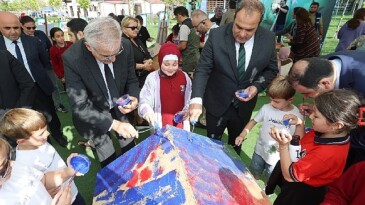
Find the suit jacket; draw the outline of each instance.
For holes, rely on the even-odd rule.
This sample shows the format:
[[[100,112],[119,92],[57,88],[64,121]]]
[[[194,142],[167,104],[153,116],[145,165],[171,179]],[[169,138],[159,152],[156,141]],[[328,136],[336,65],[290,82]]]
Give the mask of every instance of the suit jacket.
[[[220,116],[225,112],[232,102],[235,97],[235,91],[246,88],[252,85],[256,87],[259,92],[266,88],[273,78],[275,78],[278,72],[277,61],[277,56],[275,48],[275,37],[273,33],[261,27],[257,29],[255,36],[251,59],[245,72],[244,79],[240,81],[237,67],[235,41],[232,32],[233,23],[214,29],[210,32],[209,37],[202,51],[198,65],[194,75],[192,93],[192,98],[197,97],[203,97],[203,103],[207,111],[215,116]],[[256,103],[257,97],[256,97],[247,102],[239,102],[239,112],[241,116],[250,115]]]
[[[52,82],[47,73],[47,71],[51,66],[48,53],[47,52],[42,44],[39,39],[34,37],[23,34],[22,33],[20,37],[22,42],[26,56],[30,70],[34,79],[39,86],[46,95],[51,95],[55,88]],[[0,38],[0,50],[7,50],[3,35]]]
[[[363,97],[365,96],[365,71],[364,67],[365,63],[365,51],[341,51],[329,54],[324,57],[330,60],[336,59],[340,59],[342,63],[341,71],[339,75],[339,88],[352,89]]]
[[[34,88],[34,83],[31,77],[22,63],[17,60],[10,52],[4,50],[0,50],[0,105],[0,113],[2,114],[7,109],[19,107],[31,107],[34,99],[35,92]]]
[[[72,110],[73,122],[78,132],[83,136],[87,138],[95,136],[100,136],[108,132],[112,124],[113,117],[111,115],[109,111],[109,106],[107,88],[103,78],[102,74],[95,58],[84,44],[85,40],[80,40],[71,46],[62,56],[64,63],[67,92]],[[120,96],[127,94],[135,97],[139,97],[139,90],[138,80],[135,74],[135,65],[132,46],[128,40],[124,39],[123,38],[122,43],[124,50],[121,54],[117,55],[113,67],[115,80]],[[114,103],[117,99],[113,99]]]

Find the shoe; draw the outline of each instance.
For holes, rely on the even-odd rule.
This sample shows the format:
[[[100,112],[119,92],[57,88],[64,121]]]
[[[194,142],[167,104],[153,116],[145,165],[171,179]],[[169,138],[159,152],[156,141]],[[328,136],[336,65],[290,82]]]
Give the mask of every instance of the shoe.
[[[60,104],[59,107],[56,108],[56,110],[63,113],[67,113],[69,111],[63,106],[65,105]]]
[[[198,121],[199,122],[196,122],[194,126],[198,128],[205,129],[206,129],[206,125],[204,125]]]
[[[89,144],[88,141],[79,140],[77,143],[80,147],[89,148],[92,150],[95,150],[95,147]]]
[[[60,146],[65,147],[66,147],[68,143],[66,139],[62,136],[60,137],[54,137],[55,140]]]

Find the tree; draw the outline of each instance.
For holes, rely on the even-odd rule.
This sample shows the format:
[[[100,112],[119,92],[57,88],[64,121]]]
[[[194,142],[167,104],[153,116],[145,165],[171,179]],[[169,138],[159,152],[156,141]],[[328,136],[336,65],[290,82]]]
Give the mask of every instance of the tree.
[[[90,6],[90,0],[77,0],[77,4],[78,2],[80,6],[80,8],[84,9],[88,9]]]
[[[87,10],[90,6],[90,0],[77,0],[77,2],[80,6],[80,9],[81,7],[84,11],[86,17],[88,14],[87,15]]]
[[[49,0],[49,5],[50,5],[56,9],[60,9],[60,8],[62,5],[62,0]]]

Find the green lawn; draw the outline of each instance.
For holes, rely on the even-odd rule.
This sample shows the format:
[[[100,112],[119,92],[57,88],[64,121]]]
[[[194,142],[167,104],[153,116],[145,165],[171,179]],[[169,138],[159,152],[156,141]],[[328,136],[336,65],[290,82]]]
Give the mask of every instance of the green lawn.
[[[69,142],[67,149],[65,148],[59,147],[57,143],[53,143],[55,147],[64,159],[71,153],[75,152],[85,154],[89,156],[92,162],[91,168],[88,174],[83,177],[77,177],[75,180],[76,183],[80,192],[85,199],[87,204],[92,204],[92,199],[95,181],[97,171],[100,169],[99,162],[95,158],[94,154],[91,150],[87,150],[80,148],[77,144],[78,139],[82,139],[75,129],[72,123],[71,116],[70,112],[68,113],[58,113],[62,124],[64,133],[67,137]],[[243,151],[240,156],[245,164],[248,165],[250,162],[258,134],[260,124],[251,131],[247,139],[244,143],[242,147]],[[334,17],[334,21],[331,23],[330,28],[324,43],[322,51],[322,55],[332,52],[337,44],[337,41],[334,32],[336,31],[336,27],[338,23],[338,19]],[[264,104],[269,102],[268,97],[259,97],[256,107],[254,111],[253,115],[255,115],[260,107]],[[155,38],[157,37],[158,27],[157,25],[151,25],[147,27],[152,37]],[[297,93],[294,104],[297,105],[303,101],[302,97]],[[205,136],[206,132],[207,131],[197,128],[194,131],[194,132]],[[67,99],[66,94],[62,94],[62,99],[65,105],[69,108],[69,105]],[[142,134],[138,140],[139,142],[147,137],[147,134]],[[273,201],[276,197],[275,193],[269,197]],[[308,119],[307,120],[307,125],[311,125]],[[263,187],[262,182],[259,182],[260,186]],[[170,27],[174,24],[170,23]],[[346,19],[341,22],[346,22]],[[226,142],[226,135],[224,139]],[[167,31],[170,32],[170,29]],[[116,143],[116,147],[118,146]]]

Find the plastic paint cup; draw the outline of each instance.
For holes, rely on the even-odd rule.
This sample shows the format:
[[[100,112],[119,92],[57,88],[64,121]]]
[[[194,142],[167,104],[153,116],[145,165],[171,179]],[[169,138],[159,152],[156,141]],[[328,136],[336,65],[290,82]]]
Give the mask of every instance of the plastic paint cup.
[[[286,119],[288,120],[284,120],[282,121],[284,126],[288,127],[289,125],[289,123],[290,119]]]
[[[131,100],[128,94],[126,94],[122,96],[116,101],[116,103],[118,106],[122,106],[122,107],[126,105],[131,102]]]
[[[70,163],[70,164],[75,171],[82,174],[86,174],[89,170],[91,163],[90,159],[85,155],[81,154],[79,154],[71,158]]]
[[[238,91],[238,96],[242,98],[247,98],[249,95],[248,94],[243,91],[245,90],[238,90],[237,93]]]
[[[181,111],[175,114],[173,119],[175,123],[182,123],[183,121],[184,116],[185,112],[183,111]]]

